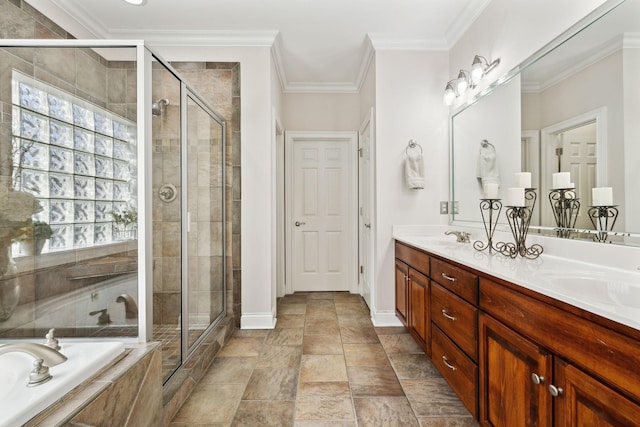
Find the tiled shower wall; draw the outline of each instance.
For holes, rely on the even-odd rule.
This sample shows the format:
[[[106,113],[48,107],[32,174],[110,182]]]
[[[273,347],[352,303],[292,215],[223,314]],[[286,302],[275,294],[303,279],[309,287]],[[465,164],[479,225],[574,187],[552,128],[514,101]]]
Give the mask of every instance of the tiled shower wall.
[[[227,222],[225,247],[226,251],[227,314],[234,319],[234,324],[239,325],[240,311],[240,263],[239,259],[240,225],[240,154],[240,65],[236,63],[184,62],[170,63],[185,80],[190,87],[218,114],[226,121],[226,144],[225,211]],[[154,324],[175,324],[180,308],[179,282],[180,277],[179,228],[179,203],[160,205],[160,210],[154,210],[154,252],[155,256],[154,281]],[[156,129],[163,122],[154,117],[154,135],[161,135],[161,140],[154,140],[154,166],[162,169],[162,173],[154,173],[154,178],[164,182],[177,183],[179,170],[179,139],[178,129]],[[166,71],[157,78],[163,81],[154,81],[154,88],[161,86],[160,96],[169,99],[169,105],[165,106],[163,114],[168,115],[164,122],[176,123],[172,115],[177,114],[178,98],[179,93],[174,93],[175,81]],[[163,183],[159,181],[153,183],[154,192]],[[191,269],[191,274],[195,277],[199,276],[197,271]],[[156,222],[161,220],[162,224]]]

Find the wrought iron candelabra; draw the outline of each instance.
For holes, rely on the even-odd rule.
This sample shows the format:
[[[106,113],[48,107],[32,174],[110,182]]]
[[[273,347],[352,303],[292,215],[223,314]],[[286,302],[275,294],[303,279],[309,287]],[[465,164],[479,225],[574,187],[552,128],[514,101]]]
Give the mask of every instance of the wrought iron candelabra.
[[[501,199],[480,199],[480,208],[484,226],[485,232],[487,236],[487,242],[476,241],[472,244],[474,248],[479,251],[488,250],[490,254],[493,250],[497,250],[493,245],[493,237],[502,208]]]
[[[566,238],[570,237],[571,232],[575,225],[578,215],[580,207],[580,203],[576,196],[575,189],[573,188],[569,188],[567,189],[552,189],[549,194],[549,200],[552,207],[552,211],[554,215],[555,221],[558,228],[556,232],[559,237]]]
[[[612,231],[613,227],[615,224],[618,214],[617,206],[591,206],[588,211],[588,215],[597,233],[594,234],[593,239],[598,242],[606,242],[608,237],[608,232]]]
[[[525,258],[532,259],[538,258],[543,251],[543,247],[538,244],[534,244],[529,247],[525,244],[531,219],[532,208],[528,206],[508,206],[506,210],[507,219],[514,239],[514,243],[508,243],[500,242],[496,245],[496,249],[504,255],[514,258],[519,255]]]

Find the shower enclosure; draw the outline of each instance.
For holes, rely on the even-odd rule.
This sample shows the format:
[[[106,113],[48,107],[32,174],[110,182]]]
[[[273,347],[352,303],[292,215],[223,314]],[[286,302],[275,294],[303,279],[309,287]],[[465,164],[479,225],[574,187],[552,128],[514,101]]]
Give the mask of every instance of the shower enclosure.
[[[177,370],[203,338],[226,315],[225,232],[225,121],[186,83],[176,70],[141,42],[62,40],[6,40],[0,42],[0,339],[41,338],[53,327],[59,337],[118,337],[126,341],[162,341],[164,381]]]

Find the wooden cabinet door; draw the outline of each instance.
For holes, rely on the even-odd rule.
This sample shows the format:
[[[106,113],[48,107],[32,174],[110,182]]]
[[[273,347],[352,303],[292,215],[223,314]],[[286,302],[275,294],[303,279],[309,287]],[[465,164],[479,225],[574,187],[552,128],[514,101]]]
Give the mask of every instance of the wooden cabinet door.
[[[552,398],[547,389],[552,373],[553,356],[541,348],[487,315],[481,314],[479,318],[480,359],[479,368],[480,422],[485,426],[508,427],[546,427],[552,425]],[[539,381],[534,381],[532,374],[538,375]]]
[[[408,325],[408,292],[409,270],[408,266],[402,262],[396,259],[396,266],[395,273],[396,277],[395,284],[395,293],[396,313],[401,322],[407,327]]]
[[[557,358],[555,366],[554,379],[554,386],[562,391],[555,399],[555,418],[557,427],[579,426],[583,427],[628,426],[638,426],[640,422],[640,406],[626,398],[577,368]]]
[[[429,279],[424,275],[410,268],[409,273],[409,328],[420,345],[425,351],[429,355],[431,351],[427,351],[427,345],[429,342],[429,328],[430,324],[428,296],[429,296]]]

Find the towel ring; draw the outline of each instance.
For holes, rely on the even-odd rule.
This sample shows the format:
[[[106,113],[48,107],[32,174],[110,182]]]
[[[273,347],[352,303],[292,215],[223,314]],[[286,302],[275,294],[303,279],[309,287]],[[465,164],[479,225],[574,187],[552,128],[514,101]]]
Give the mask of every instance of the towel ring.
[[[495,146],[488,141],[489,140],[483,139],[480,144],[483,148],[487,148],[485,147],[489,146],[495,149]]]
[[[420,144],[419,144],[413,139],[411,139],[405,149],[405,152],[408,156],[408,150],[410,149],[417,148],[415,147],[419,148],[421,155],[423,152],[423,150]]]

